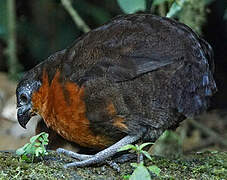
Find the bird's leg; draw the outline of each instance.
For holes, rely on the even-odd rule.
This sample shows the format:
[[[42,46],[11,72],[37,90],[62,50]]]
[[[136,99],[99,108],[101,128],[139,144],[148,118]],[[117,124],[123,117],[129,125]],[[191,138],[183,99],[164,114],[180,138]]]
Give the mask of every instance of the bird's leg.
[[[107,148],[92,156],[87,159],[77,162],[75,162],[69,163],[64,166],[65,168],[70,167],[82,167],[87,166],[93,164],[99,163],[104,161],[112,156],[117,153],[120,148],[126,145],[134,142],[141,138],[144,133],[143,130],[136,135],[129,135],[123,138],[119,141],[113,145],[108,148]],[[72,153],[65,150],[64,149],[64,154],[70,155]],[[61,153],[62,151],[61,149],[57,151]],[[74,156],[75,158],[78,154],[76,153],[76,156]],[[82,156],[85,157],[87,156]]]
[[[137,156],[136,154],[126,153],[128,154],[123,154],[116,158],[113,158],[113,160],[106,160],[106,163],[112,168],[118,172],[120,172],[120,165],[119,167],[118,163],[124,163],[131,160],[136,158]]]
[[[137,158],[137,154],[133,153],[129,153],[128,151],[128,153],[120,155],[120,156],[113,159],[114,162],[119,163],[124,163],[133,159],[136,159]]]
[[[65,154],[67,156],[80,160],[80,161],[88,159],[93,157],[95,155],[91,155],[81,154],[67,150],[66,150],[62,148],[58,148],[57,151],[59,153]]]

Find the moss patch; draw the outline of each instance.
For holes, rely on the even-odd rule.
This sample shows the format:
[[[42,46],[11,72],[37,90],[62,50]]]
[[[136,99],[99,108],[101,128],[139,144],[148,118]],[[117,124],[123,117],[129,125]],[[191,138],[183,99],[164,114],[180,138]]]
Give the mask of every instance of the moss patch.
[[[30,163],[21,162],[17,156],[14,153],[0,152],[0,180],[5,179],[72,179],[121,179],[125,175],[131,174],[133,170],[129,163],[120,164],[121,172],[119,173],[114,170],[109,166],[105,165],[98,167],[72,168],[64,169],[63,164],[70,162],[73,160],[63,155],[59,155],[54,152],[49,153],[49,155],[42,160],[38,162]],[[227,152],[204,152],[206,153],[194,154],[189,156],[176,158],[175,159],[171,158],[171,159],[156,156],[152,156],[152,161],[146,161],[145,165],[157,165],[161,170],[161,177],[155,178],[153,179],[227,179]]]
[[[156,165],[162,170],[161,173],[161,179],[167,179],[165,178],[172,179],[212,179],[214,180],[227,179],[227,152],[206,152],[202,153],[199,153],[175,159],[169,159],[165,158],[155,157],[152,162]],[[153,164],[149,162],[148,164]]]

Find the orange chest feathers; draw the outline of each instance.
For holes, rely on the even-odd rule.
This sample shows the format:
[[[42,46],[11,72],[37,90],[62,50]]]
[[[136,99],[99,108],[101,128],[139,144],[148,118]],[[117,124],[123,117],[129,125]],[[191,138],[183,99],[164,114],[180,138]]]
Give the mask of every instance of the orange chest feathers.
[[[73,142],[85,147],[95,148],[102,149],[112,144],[110,139],[102,135],[97,135],[92,132],[89,126],[90,124],[89,120],[86,117],[86,106],[84,100],[84,88],[76,85],[75,83],[71,82],[60,83],[59,79],[60,77],[60,73],[61,72],[57,71],[53,79],[49,85],[48,76],[45,70],[42,79],[42,84],[38,91],[33,93],[32,98],[33,111],[41,115],[43,118],[47,126],[57,132],[66,139]]]

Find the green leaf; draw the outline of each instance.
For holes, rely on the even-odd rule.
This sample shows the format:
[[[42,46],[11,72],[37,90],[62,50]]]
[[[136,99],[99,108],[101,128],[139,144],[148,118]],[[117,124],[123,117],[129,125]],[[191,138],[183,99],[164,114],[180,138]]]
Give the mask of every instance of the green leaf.
[[[48,142],[45,141],[41,144],[44,145],[48,145]]]
[[[152,159],[150,155],[147,151],[141,151],[141,153],[145,155],[149,160],[153,160]]]
[[[31,145],[28,143],[26,144],[22,147],[16,150],[16,154],[19,155],[26,154],[26,149]]]
[[[132,175],[125,175],[124,174],[123,179],[127,180],[131,178],[129,177]]]
[[[33,144],[28,144],[28,145],[25,149],[25,154],[32,154],[30,155],[34,154],[36,147],[33,146]]]
[[[152,4],[152,6],[159,5],[167,1],[170,1],[168,0],[154,0]]]
[[[122,147],[118,150],[118,152],[123,151],[129,150],[132,149],[134,150],[135,148],[135,146],[131,144],[127,144],[129,145],[126,145]]]
[[[46,140],[48,143],[48,134],[44,132],[43,132],[39,134],[35,136],[34,135],[31,139],[30,137],[30,143],[33,144],[37,141],[45,142]]]
[[[149,145],[155,144],[154,143],[148,142],[149,143],[144,143],[139,146],[140,151],[141,150],[145,147]]]
[[[208,5],[215,1],[216,0],[204,0],[206,6],[207,5]]]
[[[151,180],[150,174],[149,173],[147,169],[143,164],[139,164],[139,165],[134,171],[130,178],[130,180]]]
[[[175,0],[175,1],[170,8],[169,12],[167,13],[166,17],[170,17],[168,18],[174,17],[182,10],[184,3],[188,1],[189,0]]]
[[[23,160],[28,161],[29,157],[31,159],[32,157],[32,162],[35,156],[37,157],[40,156],[47,155],[48,153],[45,148],[45,144],[46,146],[48,143],[48,134],[44,132],[43,132],[39,134],[30,138],[30,143],[25,144],[22,148],[20,148],[15,152],[19,155],[22,155],[22,159],[25,159]],[[28,155],[30,156],[27,156]]]
[[[34,137],[30,138],[30,142],[31,144],[35,143],[35,142],[39,137],[41,135],[35,135],[37,136],[32,136]]]
[[[118,3],[120,7],[123,11],[124,13],[129,14],[134,13],[138,11],[145,11],[146,9],[146,0],[117,0]]]
[[[41,145],[41,143],[39,142],[35,142],[34,145],[35,146],[37,147]]]
[[[130,163],[131,166],[135,168],[137,168],[139,165],[140,164],[134,163]]]
[[[21,159],[24,161],[30,162],[31,161],[30,158],[27,157],[27,155],[22,155]]]
[[[161,169],[155,165],[151,165],[153,166],[149,166],[148,169],[153,173],[158,176],[160,176]]]
[[[43,154],[43,148],[39,147],[37,149],[36,147],[35,153],[36,157],[37,157]]]
[[[171,7],[169,11],[166,16],[167,17],[172,18],[170,17],[174,17],[181,9],[181,6],[175,2],[174,2]]]
[[[16,154],[20,156],[21,155],[25,153],[23,146],[22,148],[20,148],[16,150]]]
[[[43,137],[45,141],[48,141],[48,138],[49,134],[48,133],[44,133],[42,137]]]

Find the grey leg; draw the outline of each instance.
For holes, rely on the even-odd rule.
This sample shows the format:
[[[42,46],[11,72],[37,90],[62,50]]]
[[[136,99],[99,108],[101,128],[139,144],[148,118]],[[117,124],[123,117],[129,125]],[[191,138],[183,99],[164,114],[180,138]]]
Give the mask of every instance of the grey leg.
[[[118,172],[120,172],[120,167],[119,166],[116,162],[109,160],[105,160],[106,163],[112,168]]]
[[[73,158],[83,161],[81,160],[85,160],[93,157],[95,155],[89,155],[76,153],[68,150],[66,150],[62,148],[58,148],[57,151],[59,153],[61,153]]]
[[[84,167],[93,164],[99,163],[104,161],[112,156],[117,153],[120,148],[126,145],[134,142],[141,138],[143,134],[143,132],[140,132],[136,135],[129,135],[125,137],[113,145],[108,148],[103,150],[91,157],[92,158],[87,159],[77,162],[75,162],[67,164],[64,166],[65,168],[70,167]],[[68,150],[64,150],[64,154],[66,152],[68,153],[65,154],[69,154],[72,152],[68,152],[67,151]],[[60,152],[62,151],[61,149]]]
[[[135,159],[137,159],[137,154],[133,153],[126,152],[128,153],[124,154],[123,154],[118,157],[112,160],[117,163],[124,163],[133,159],[137,160]]]

